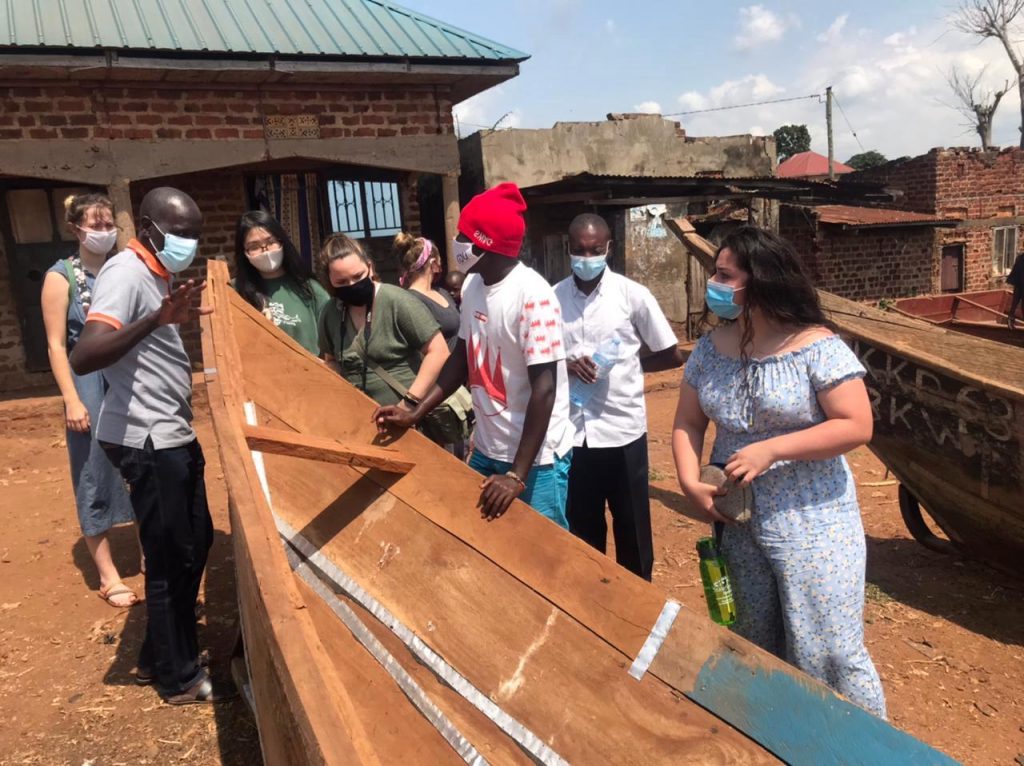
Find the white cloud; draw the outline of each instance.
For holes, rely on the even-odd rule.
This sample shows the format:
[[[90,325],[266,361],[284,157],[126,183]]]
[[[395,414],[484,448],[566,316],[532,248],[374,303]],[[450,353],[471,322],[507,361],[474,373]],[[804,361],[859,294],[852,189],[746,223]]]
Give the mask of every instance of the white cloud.
[[[830,26],[822,33],[817,36],[817,41],[828,43],[838,41],[850,15],[844,13],[836,18]]]
[[[698,111],[738,105],[770,99],[783,93],[785,89],[775,84],[765,74],[751,74],[737,80],[727,80],[709,89],[706,94],[695,91],[688,91],[680,95],[677,100],[681,111]]]
[[[784,88],[777,85],[762,73],[754,75],[748,75],[738,80],[728,80],[710,89],[709,94],[709,102],[711,107],[735,105],[752,101],[767,100],[783,92]]]
[[[518,127],[523,123],[521,110],[509,103],[503,87],[498,86],[475,96],[454,106],[453,110],[456,120],[459,136],[466,136],[482,129],[489,129],[497,123],[497,129]]]
[[[649,114],[662,114],[662,108],[660,103],[656,101],[644,101],[633,106],[634,112]]]
[[[613,19],[607,19],[604,21],[604,25],[605,31],[609,34],[615,34],[617,28],[616,23]]]
[[[788,81],[776,81],[761,73],[728,80],[706,89],[688,91],[677,97],[680,112],[821,93],[822,97],[724,111],[687,115],[679,118],[690,135],[729,135],[763,129],[769,133],[783,124],[806,124],[812,136],[812,149],[823,154],[827,151],[823,89],[831,83],[841,109],[834,109],[834,129],[837,158],[843,161],[863,150],[878,150],[890,158],[923,153],[936,146],[978,146],[977,136],[950,105],[955,102],[945,79],[953,64],[972,75],[987,67],[982,85],[996,88],[1014,76],[999,43],[991,40],[980,43],[965,35],[949,32],[944,19],[918,29],[873,31],[851,28],[852,16],[837,39],[813,44],[807,52],[794,51],[797,75]],[[1012,88],[1000,104],[992,136],[996,144],[1013,145],[1017,143],[1020,108],[1016,89]],[[860,140],[859,144],[846,123],[847,117]]]
[[[792,18],[785,20],[770,10],[761,5],[753,5],[740,8],[740,32],[733,38],[734,47],[739,50],[752,50],[768,43],[776,42],[782,39],[788,26],[797,26],[796,20]]]
[[[698,92],[694,91],[688,91],[678,96],[678,102],[683,111],[696,110],[704,109],[708,107],[708,101],[706,97]]]

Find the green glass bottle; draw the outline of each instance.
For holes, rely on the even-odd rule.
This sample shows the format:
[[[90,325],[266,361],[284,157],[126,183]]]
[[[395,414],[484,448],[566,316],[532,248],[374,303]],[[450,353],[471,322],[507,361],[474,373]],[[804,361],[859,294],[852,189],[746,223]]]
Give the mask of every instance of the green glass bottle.
[[[732,625],[736,619],[736,608],[726,563],[718,548],[714,539],[710,537],[705,537],[698,540],[696,547],[698,552],[700,573],[710,616],[713,621],[724,626]]]

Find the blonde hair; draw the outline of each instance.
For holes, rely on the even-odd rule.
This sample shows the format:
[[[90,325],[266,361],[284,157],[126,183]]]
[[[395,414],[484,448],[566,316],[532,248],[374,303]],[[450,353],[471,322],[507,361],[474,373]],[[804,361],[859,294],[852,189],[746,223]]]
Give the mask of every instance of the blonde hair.
[[[376,275],[376,271],[373,261],[367,254],[359,242],[342,233],[333,233],[321,245],[318,267],[318,273],[323,284],[330,285],[328,270],[331,262],[352,255],[358,256],[370,269],[372,277]]]
[[[411,276],[422,272],[429,264],[432,259],[440,256],[435,245],[424,238],[414,236],[407,232],[402,231],[394,237],[392,248],[397,260],[400,279],[403,283]],[[417,268],[416,265],[429,243],[432,251],[426,261]]]
[[[111,200],[104,194],[96,192],[85,193],[69,195],[64,201],[65,212],[64,217],[65,222],[71,226],[78,226],[85,218],[89,210],[95,207],[100,207],[108,209],[113,213],[114,208]]]

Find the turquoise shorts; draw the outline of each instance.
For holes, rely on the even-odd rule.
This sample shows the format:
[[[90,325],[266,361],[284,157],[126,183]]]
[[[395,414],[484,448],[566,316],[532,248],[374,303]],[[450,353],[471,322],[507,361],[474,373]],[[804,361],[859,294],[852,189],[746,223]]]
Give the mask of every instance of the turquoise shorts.
[[[525,480],[526,487],[520,498],[547,518],[568,530],[566,511],[569,471],[571,463],[571,449],[566,455],[556,458],[554,463],[533,466]],[[495,460],[484,455],[475,449],[469,462],[470,467],[486,477],[497,474],[504,474],[513,468],[511,463]]]

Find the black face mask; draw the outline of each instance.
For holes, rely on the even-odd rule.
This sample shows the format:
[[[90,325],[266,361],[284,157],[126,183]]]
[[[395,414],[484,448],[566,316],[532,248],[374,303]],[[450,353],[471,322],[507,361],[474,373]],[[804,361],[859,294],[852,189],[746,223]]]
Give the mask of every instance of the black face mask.
[[[336,298],[346,305],[363,307],[370,305],[374,297],[374,283],[368,274],[366,277],[350,285],[342,286],[333,288],[333,292]]]

